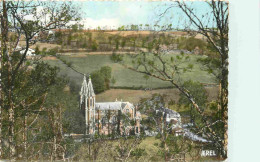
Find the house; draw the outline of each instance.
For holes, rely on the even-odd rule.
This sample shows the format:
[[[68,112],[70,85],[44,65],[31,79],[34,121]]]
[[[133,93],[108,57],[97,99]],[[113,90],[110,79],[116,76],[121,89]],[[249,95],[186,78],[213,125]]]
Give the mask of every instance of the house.
[[[15,49],[15,51],[21,51],[22,49],[22,47],[18,45],[17,45]]]
[[[102,134],[107,135],[111,134],[115,132],[122,135],[130,135],[131,131],[135,134],[140,134],[140,126],[141,114],[132,103],[128,102],[119,101],[111,102],[96,102],[96,98],[91,79],[91,77],[89,77],[88,83],[84,74],[83,82],[80,93],[80,108],[84,114],[85,118],[86,130],[86,135]],[[125,117],[129,120],[136,122],[134,126],[130,124],[125,122]]]
[[[28,48],[28,50],[26,54],[26,56],[35,56],[35,50],[34,50],[30,48]],[[24,54],[26,50],[26,49],[23,50],[22,51],[21,49],[20,54]]]
[[[55,34],[55,30],[49,30],[48,33],[48,35],[54,35]]]
[[[171,128],[175,133],[176,136],[178,136],[182,134],[183,132],[182,128],[181,117],[179,113],[175,111],[164,107],[159,107],[161,108],[156,109],[156,113],[161,112],[165,119],[167,123],[171,123],[170,122],[174,123],[172,127]]]

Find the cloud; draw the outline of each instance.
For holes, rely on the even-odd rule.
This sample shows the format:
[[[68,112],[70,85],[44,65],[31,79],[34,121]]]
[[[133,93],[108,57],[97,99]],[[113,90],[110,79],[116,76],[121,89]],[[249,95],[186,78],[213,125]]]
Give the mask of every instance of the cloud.
[[[116,18],[107,18],[97,19],[87,18],[82,20],[78,23],[84,25],[84,28],[87,29],[95,29],[99,27],[102,29],[117,29],[119,26],[119,20]]]

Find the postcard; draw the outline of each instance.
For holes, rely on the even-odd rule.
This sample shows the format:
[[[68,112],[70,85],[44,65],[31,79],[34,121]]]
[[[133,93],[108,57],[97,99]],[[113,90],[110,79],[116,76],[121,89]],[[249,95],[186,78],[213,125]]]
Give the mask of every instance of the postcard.
[[[226,161],[228,150],[228,101],[229,15],[229,1],[223,1],[8,1],[2,0],[1,5],[1,67],[0,150],[0,160],[41,161]]]

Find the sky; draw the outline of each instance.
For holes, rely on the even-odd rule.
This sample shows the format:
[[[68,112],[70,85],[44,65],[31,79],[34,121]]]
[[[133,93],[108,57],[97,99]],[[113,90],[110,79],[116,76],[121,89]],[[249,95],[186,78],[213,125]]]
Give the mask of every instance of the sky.
[[[159,1],[155,2],[139,1],[111,2],[101,1],[103,2],[97,1],[84,1],[82,2],[77,2],[81,7],[82,13],[82,17],[81,24],[84,24],[84,28],[92,28],[90,29],[96,28],[99,26],[102,28],[111,28],[116,29],[120,26],[125,25],[149,24],[153,26],[159,19],[159,15],[165,11],[170,5],[174,4],[174,2],[163,2]],[[169,9],[168,11],[158,24],[162,26],[162,25],[171,24],[175,27],[181,27],[179,21],[185,19],[185,15],[176,7]],[[192,4],[199,15],[202,13],[207,12],[209,8],[205,2],[201,2],[197,1],[198,2],[187,2],[191,5]]]
[[[176,5],[176,2],[162,1],[72,1],[75,5],[80,7],[80,11],[82,19],[78,23],[84,25],[84,29],[96,29],[99,27],[102,29],[117,29],[121,26],[133,25],[148,24],[152,27],[156,24],[161,26],[165,25],[167,26],[171,24],[173,29],[183,29],[185,25],[193,28],[188,22],[185,14],[177,7],[173,7],[167,10],[170,6]],[[208,4],[204,2],[198,1],[193,2],[184,2],[188,5],[193,7],[196,14],[201,19],[201,15],[209,12],[210,10]],[[31,15],[27,15],[25,19],[36,19]],[[204,16],[205,23],[212,19]],[[41,13],[42,7],[37,8],[37,12]],[[74,24],[77,22],[71,21],[68,25]],[[164,16],[160,18],[160,15],[165,12]]]

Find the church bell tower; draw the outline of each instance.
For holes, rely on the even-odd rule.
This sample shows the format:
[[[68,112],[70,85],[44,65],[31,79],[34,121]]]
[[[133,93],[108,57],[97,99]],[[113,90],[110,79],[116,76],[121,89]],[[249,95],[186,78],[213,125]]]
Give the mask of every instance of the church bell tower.
[[[86,128],[86,135],[93,135],[95,132],[95,95],[93,87],[91,80],[91,76],[89,76],[89,79],[87,84],[86,78],[85,74],[83,80],[83,81],[80,93],[80,109],[84,110]]]

